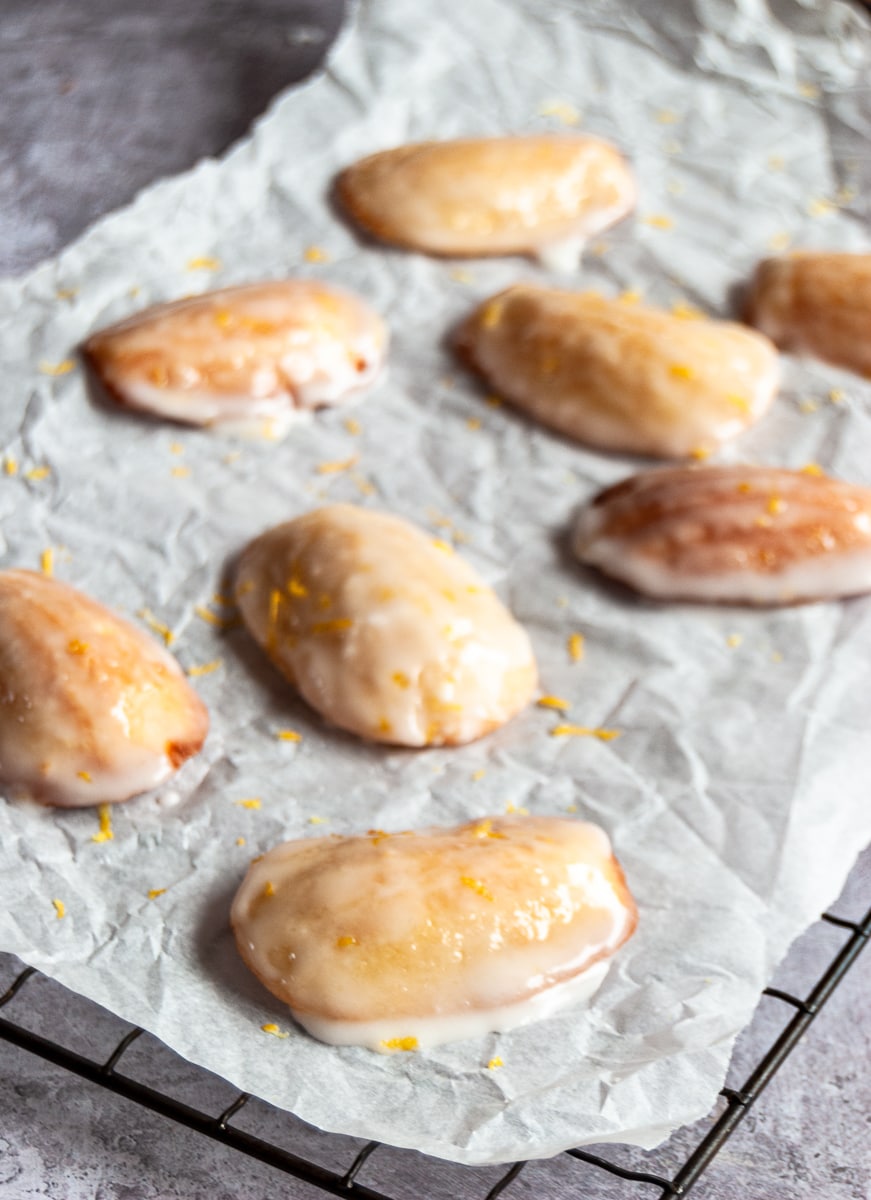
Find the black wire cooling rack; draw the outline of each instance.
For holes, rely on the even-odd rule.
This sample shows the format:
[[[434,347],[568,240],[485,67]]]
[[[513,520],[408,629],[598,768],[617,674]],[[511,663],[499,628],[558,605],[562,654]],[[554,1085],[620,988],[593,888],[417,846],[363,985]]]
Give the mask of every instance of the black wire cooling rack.
[[[145,1031],[137,1027],[127,1032],[104,1061],[86,1057],[22,1026],[0,1015],[0,1037],[88,1080],[329,1194],[366,1200],[404,1200],[397,1192],[390,1195],[357,1181],[364,1164],[382,1147],[377,1141],[365,1144],[345,1171],[333,1170],[233,1125],[233,1119],[252,1097],[243,1092],[215,1116],[122,1073],[122,1062],[129,1048]],[[580,1148],[569,1150],[556,1158],[571,1165],[571,1178],[579,1189],[583,1184],[583,1174],[592,1167],[642,1187],[626,1191],[626,1196],[669,1199],[686,1196],[745,1117],[863,950],[871,935],[871,909],[857,922],[827,913],[820,920],[844,932],[844,939],[804,998],[778,988],[766,988],[763,995],[795,1011],[739,1088],[724,1088],[725,1107],[672,1176],[631,1168]],[[495,1200],[529,1164],[521,1161],[509,1165],[479,1200]],[[0,1000],[2,1009],[41,976],[28,966],[19,972]],[[430,1159],[437,1168],[446,1165]]]

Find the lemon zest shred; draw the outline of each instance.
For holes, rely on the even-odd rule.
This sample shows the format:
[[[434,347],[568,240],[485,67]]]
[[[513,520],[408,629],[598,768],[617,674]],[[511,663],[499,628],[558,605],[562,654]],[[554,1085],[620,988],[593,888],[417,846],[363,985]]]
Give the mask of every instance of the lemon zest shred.
[[[471,774],[472,781],[479,781],[484,778],[486,774],[486,770],[483,768],[479,768]]]
[[[149,900],[152,901],[156,899],[160,896],[166,893],[167,889],[165,888],[153,888],[148,891],[147,895]]]
[[[727,645],[731,648],[737,648],[743,643],[743,636],[734,632],[728,636],[726,640]]]
[[[350,618],[335,618],[330,620],[319,622],[315,622],[310,628],[310,633],[314,635],[325,635],[344,632],[352,627],[354,621]]]
[[[138,609],[138,615],[152,630],[160,635],[168,647],[175,640],[175,636],[170,628],[155,617],[148,608]]]
[[[52,578],[53,574],[53,550],[47,547],[42,553],[40,557],[40,564],[42,573],[48,578]]]
[[[240,847],[244,847],[247,843],[247,839],[243,836],[240,836],[235,839],[235,844]]]
[[[336,939],[336,946],[339,948],[343,948],[358,945],[358,940],[352,935],[342,935]]]
[[[16,459],[13,455],[9,454],[5,456],[3,463],[3,470],[6,475],[13,476],[18,473],[18,463]]]
[[[55,910],[57,919],[63,919],[66,914],[66,910],[64,902],[62,900],[55,898],[51,902]]]
[[[674,226],[674,219],[666,214],[656,214],[649,214],[642,218],[643,222],[650,227],[661,230],[671,230]]]
[[[223,667],[223,659],[218,658],[214,660],[198,666],[193,666],[187,669],[186,674],[190,677],[199,677],[210,674]]]
[[[275,894],[275,889],[274,885],[271,881],[267,881],[264,887],[263,892],[263,896],[267,898],[272,898]]]
[[[822,476],[824,473],[820,465],[814,462],[809,462],[801,468],[801,473],[812,476]]]
[[[570,708],[570,702],[557,696],[551,695],[546,695],[539,698],[536,702],[537,706],[547,709],[554,709],[563,711]]]
[[[279,1026],[274,1023],[265,1023],[259,1028],[264,1032],[280,1039],[284,1039],[289,1037],[289,1033],[281,1031]]]
[[[362,430],[360,423],[356,419],[349,417],[344,420],[344,426],[347,432],[353,436],[356,436],[360,434]]]
[[[578,662],[582,660],[584,653],[585,642],[584,635],[578,632],[572,632],[568,638],[567,645],[569,656],[572,662]]]
[[[320,246],[313,244],[305,249],[303,256],[306,262],[315,263],[322,263],[330,261],[330,255]]]
[[[379,1046],[388,1051],[413,1051],[419,1048],[419,1042],[417,1038],[413,1036],[408,1036],[382,1040]]]
[[[324,475],[339,473],[349,469],[357,464],[359,460],[359,454],[354,454],[346,459],[340,460],[320,462],[317,467],[317,474]]]
[[[92,782],[92,776],[88,771],[84,770],[77,771],[77,777],[84,781],[89,783]]]
[[[300,742],[302,739],[302,735],[293,729],[284,729],[282,730],[278,730],[275,735],[278,740],[289,742]]]
[[[50,476],[51,472],[51,468],[45,465],[30,468],[25,474],[25,478],[31,481],[39,482]]]
[[[695,376],[694,370],[687,364],[676,363],[669,366],[669,372],[672,377],[685,380],[692,380]]]
[[[52,363],[45,360],[41,360],[38,365],[39,373],[53,377],[57,377],[65,375],[74,370],[76,364],[74,360],[70,359],[65,359],[55,363]]]
[[[88,643],[83,642],[77,638],[72,638],[67,645],[67,652],[78,655],[84,654],[89,648]]]
[[[114,834],[111,825],[111,814],[109,805],[103,804],[98,807],[99,823],[99,831],[91,836],[92,842],[100,843],[113,840]]]
[[[260,798],[254,797],[245,798],[234,801],[235,805],[251,810],[259,810],[262,806],[262,802]]]
[[[313,825],[317,825],[327,823],[327,818],[322,817],[317,815],[313,815],[308,818],[308,823]]]
[[[217,257],[207,256],[198,256],[188,260],[186,264],[186,269],[191,270],[204,270],[215,271],[220,270],[223,264]]]
[[[500,1068],[505,1065],[501,1057],[495,1056],[488,1061],[486,1069],[493,1070]]]

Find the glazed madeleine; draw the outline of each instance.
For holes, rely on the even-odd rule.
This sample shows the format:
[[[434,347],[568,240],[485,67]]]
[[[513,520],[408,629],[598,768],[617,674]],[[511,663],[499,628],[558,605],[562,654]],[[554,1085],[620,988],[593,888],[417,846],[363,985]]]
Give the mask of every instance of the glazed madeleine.
[[[871,254],[806,252],[791,256],[764,260],[757,269],[749,297],[748,320],[784,349],[809,355],[850,369],[871,378]]]
[[[459,826],[390,835],[375,829],[365,836],[306,839],[281,844],[252,865],[233,902],[231,918],[240,955],[250,968],[308,1032],[328,1043],[362,1045],[381,1051],[415,1049],[516,1027],[587,999],[601,983],[613,954],[635,931],[636,908],[603,830],[569,818],[513,816],[481,819]]]
[[[385,242],[435,255],[462,256],[532,254],[558,260],[566,256],[576,262],[585,240],[626,216],[634,207],[636,192],[633,177],[624,159],[611,144],[585,135],[564,134],[476,138],[409,144],[369,156],[347,168],[338,178],[337,195],[350,216],[368,233]]]
[[[298,279],[243,285],[153,307],[93,335],[84,346],[85,354],[110,395],[121,404],[190,425],[221,426],[249,434],[266,427],[272,438],[284,434],[295,419],[316,408],[338,404],[368,386],[382,368],[388,333],[381,319],[357,296],[338,288],[311,280]]]
[[[580,513],[573,545],[580,560],[654,598],[714,601],[756,605],[776,605],[843,597],[871,590],[871,490],[828,478],[815,467],[800,471],[754,466],[662,469],[636,475],[602,492]]]
[[[594,292],[578,293],[519,284],[497,295],[479,307],[461,328],[457,345],[460,354],[498,394],[544,424],[584,444],[608,450],[662,457],[683,457],[711,451],[758,420],[773,400],[779,376],[777,351],[766,338],[740,325],[708,319],[689,320],[637,304],[603,298]]]
[[[65,808],[123,801],[161,784],[202,747],[208,728],[208,713],[173,658],[150,637],[72,587],[26,570],[0,571],[0,783],[12,794]]]
[[[460,743],[475,739],[503,724],[530,701],[536,685],[536,668],[528,638],[488,586],[449,547],[395,516],[340,504],[318,509],[273,529],[256,539],[243,553],[237,573],[236,596],[245,624],[269,656],[311,706],[338,727],[377,741],[412,746]]]

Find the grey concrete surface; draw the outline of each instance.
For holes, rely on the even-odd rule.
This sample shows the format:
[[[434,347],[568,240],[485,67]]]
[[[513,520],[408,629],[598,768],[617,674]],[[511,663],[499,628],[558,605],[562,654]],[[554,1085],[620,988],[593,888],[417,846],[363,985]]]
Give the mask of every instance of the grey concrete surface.
[[[222,150],[244,132],[277,91],[315,67],[341,18],[339,0],[0,0],[0,274],[18,273],[57,251],[97,217],[128,201],[144,185]],[[62,1200],[312,1200],[323,1193],[0,1042],[0,1200],[52,1197]],[[870,1200],[871,1189],[871,951],[855,967],[744,1125],[724,1149],[694,1193],[705,1200]],[[483,1197],[502,1172],[495,1168],[461,1168],[385,1147],[368,1160],[359,1181],[393,1198],[461,1200]],[[126,1028],[118,1020],[46,980],[37,980],[12,1004],[5,1014],[82,1052],[102,1057]],[[527,1167],[504,1194],[510,1200],[627,1200],[658,1195],[652,1188],[623,1182],[564,1157]],[[228,1085],[177,1059],[147,1037],[130,1050],[125,1071],[188,1102],[217,1113],[233,1094]],[[241,1126],[330,1168],[345,1169],[353,1159],[360,1142],[321,1133],[257,1101],[238,1118]],[[795,945],[775,982],[805,995],[843,936],[829,927],[816,926]],[[729,1082],[739,1085],[790,1015],[778,1001],[765,1000],[735,1053]],[[670,1173],[711,1124],[708,1119],[678,1134],[650,1156],[613,1146],[602,1153],[642,1169]],[[835,910],[853,919],[865,912],[871,897],[871,853],[864,854]],[[0,956],[0,992],[15,974],[15,960]]]

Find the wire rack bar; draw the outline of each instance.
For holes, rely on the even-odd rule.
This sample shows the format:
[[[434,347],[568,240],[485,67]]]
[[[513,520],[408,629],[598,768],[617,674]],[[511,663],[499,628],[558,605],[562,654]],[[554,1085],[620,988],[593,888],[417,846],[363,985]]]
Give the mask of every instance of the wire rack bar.
[[[230,1121],[247,1103],[251,1094],[242,1091],[217,1118],[117,1072],[117,1067],[127,1049],[145,1031],[135,1026],[121,1039],[103,1063],[93,1061],[0,1016],[0,1037],[119,1095],[262,1162],[317,1187],[327,1194],[364,1200],[392,1200],[388,1195],[356,1182],[358,1174],[382,1143],[367,1142],[344,1174],[337,1173],[234,1127]],[[579,1147],[568,1151],[567,1156],[627,1181],[657,1188],[659,1200],[673,1200],[686,1196],[745,1117],[871,939],[871,908],[860,922],[826,914],[820,919],[850,934],[804,999],[777,988],[767,988],[762,994],[790,1005],[796,1012],[739,1089],[723,1088],[726,1107],[673,1177],[628,1168]],[[483,1200],[495,1200],[507,1190],[527,1164],[516,1161],[492,1187]],[[0,1008],[8,1004],[37,972],[29,966],[18,974],[0,999]]]

